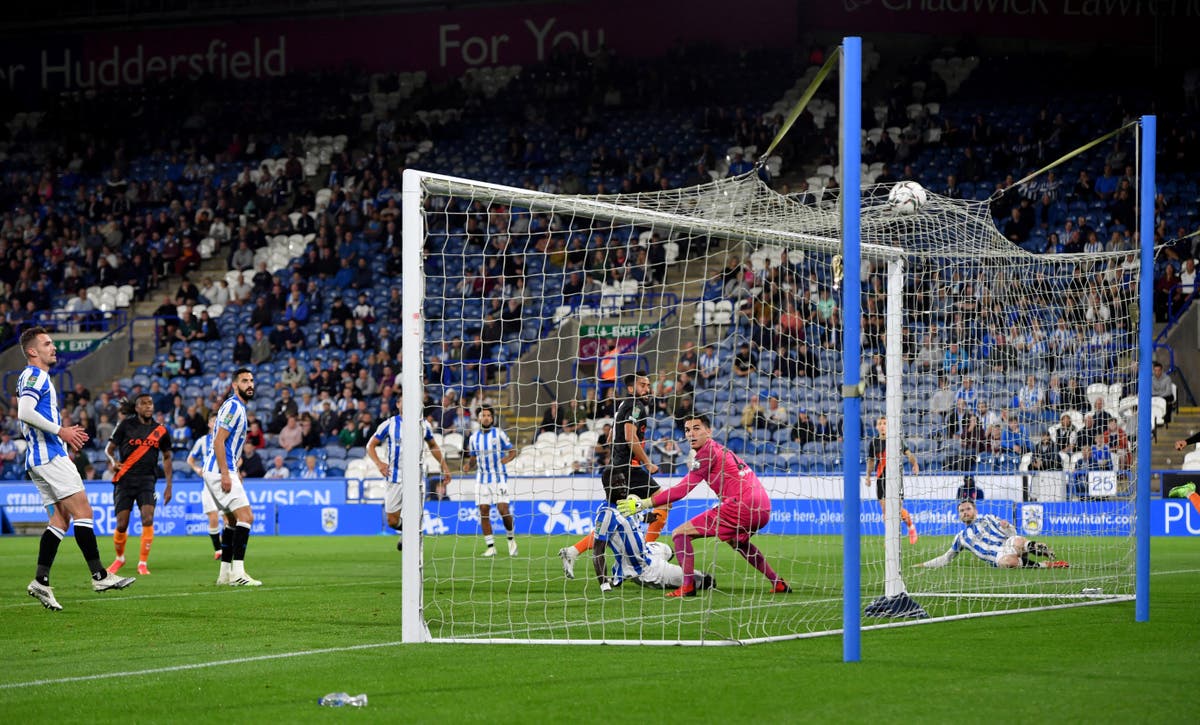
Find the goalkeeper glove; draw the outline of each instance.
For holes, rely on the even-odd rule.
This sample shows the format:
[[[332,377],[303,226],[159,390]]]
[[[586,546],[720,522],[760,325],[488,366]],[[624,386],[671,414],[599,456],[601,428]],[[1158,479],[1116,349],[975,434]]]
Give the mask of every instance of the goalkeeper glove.
[[[650,498],[640,498],[635,495],[631,495],[617,503],[618,512],[625,516],[630,516],[653,506]]]

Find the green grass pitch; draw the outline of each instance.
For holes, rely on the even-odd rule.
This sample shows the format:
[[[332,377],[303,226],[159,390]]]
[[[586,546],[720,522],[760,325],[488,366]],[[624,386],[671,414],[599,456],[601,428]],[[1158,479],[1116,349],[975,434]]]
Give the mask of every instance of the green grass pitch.
[[[840,636],[733,647],[591,647],[484,644],[400,645],[400,556],[388,537],[253,538],[246,568],[266,583],[261,589],[217,588],[207,538],[161,537],[155,540],[151,574],[124,592],[93,594],[74,542],[64,540],[51,582],[66,611],[49,613],[25,593],[36,559],[36,538],[0,538],[0,658],[0,707],[7,722],[24,722],[72,715],[88,722],[178,722],[212,720],[297,722],[348,716],[363,722],[474,722],[693,719],[730,722],[877,721],[881,716],[943,723],[988,714],[1035,722],[1195,722],[1200,696],[1194,676],[1200,639],[1200,540],[1155,538],[1152,547],[1151,622],[1136,623],[1131,602],[863,632],[861,663],[843,663]],[[701,549],[700,560],[717,571],[720,589],[697,600],[667,603],[658,592],[627,587],[601,600],[585,557],[576,565],[577,580],[566,583],[553,554],[566,538],[524,538],[520,558],[508,559],[501,542],[497,559],[448,558],[454,547],[473,552],[479,539],[427,539],[427,573],[440,579],[427,590],[428,616],[435,636],[468,636],[482,624],[520,636],[618,639],[639,634],[714,638],[766,634],[815,616],[839,616],[840,547],[831,540],[806,540],[811,572],[786,571],[797,592],[785,600],[767,598],[764,582],[727,553]],[[952,572],[990,590],[1036,573],[1087,578],[1087,565],[1062,572],[996,572],[958,561],[929,580],[909,577],[910,591],[948,586]],[[370,695],[367,709],[330,710],[316,705],[317,696],[339,690]],[[768,554],[797,545],[786,537],[759,537]],[[931,614],[954,614],[955,601],[932,599]],[[750,606],[752,624],[734,624],[730,609]],[[922,540],[920,556],[937,554],[945,542]],[[492,602],[506,595],[522,603],[513,612]],[[559,622],[584,616],[591,624],[564,628]],[[101,540],[106,560],[112,542]]]

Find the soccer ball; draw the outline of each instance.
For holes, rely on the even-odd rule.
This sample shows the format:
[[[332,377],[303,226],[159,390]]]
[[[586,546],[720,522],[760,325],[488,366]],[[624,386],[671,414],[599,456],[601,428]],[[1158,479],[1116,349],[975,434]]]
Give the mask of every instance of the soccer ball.
[[[914,181],[903,181],[895,184],[888,193],[888,204],[897,214],[914,214],[924,206],[928,198],[926,190],[918,183]]]

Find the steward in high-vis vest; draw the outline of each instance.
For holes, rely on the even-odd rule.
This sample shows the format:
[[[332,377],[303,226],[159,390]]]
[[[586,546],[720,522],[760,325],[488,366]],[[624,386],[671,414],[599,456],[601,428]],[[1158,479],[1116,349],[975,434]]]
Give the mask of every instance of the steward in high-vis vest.
[[[157,499],[156,489],[158,464],[160,452],[166,484],[163,503],[169,503],[172,496],[172,460],[171,439],[166,427],[154,420],[154,400],[149,394],[141,394],[132,403],[125,401],[121,407],[122,419],[115,428],[105,450],[113,475],[116,522],[114,533],[115,560],[107,569],[114,574],[125,564],[125,550],[131,510],[135,502],[139,507],[142,525],[138,574],[149,575],[148,558],[154,534],[154,512]],[[120,463],[115,457],[119,451]]]

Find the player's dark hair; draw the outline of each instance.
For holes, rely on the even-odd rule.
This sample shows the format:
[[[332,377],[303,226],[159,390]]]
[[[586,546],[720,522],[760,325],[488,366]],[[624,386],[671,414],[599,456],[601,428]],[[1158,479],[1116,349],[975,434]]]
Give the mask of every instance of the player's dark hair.
[[[149,393],[140,393],[140,394],[120,400],[118,411],[120,415],[126,417],[136,414],[136,405],[137,401],[143,398],[153,398]]]
[[[43,334],[48,334],[47,330],[43,327],[39,326],[35,326],[29,328],[22,332],[19,339],[20,348],[28,360],[28,349],[36,338]]]
[[[234,371],[233,375],[233,379],[236,380],[240,375],[245,374],[249,374],[253,375],[253,371],[246,367],[240,367]]]
[[[626,475],[624,473],[614,472],[610,468],[605,470],[601,477],[605,492],[607,501],[614,506],[620,501],[626,498],[629,494]]]
[[[485,411],[489,412],[492,416],[494,422],[497,416],[493,407],[488,405],[484,405],[479,407],[477,414],[477,416]]]
[[[622,377],[622,381],[627,391],[632,392],[638,373],[628,373]]]
[[[687,421],[694,420],[700,421],[704,427],[711,430],[712,426],[710,417],[706,414],[693,414],[686,419]]]

